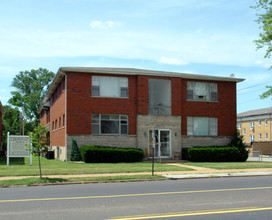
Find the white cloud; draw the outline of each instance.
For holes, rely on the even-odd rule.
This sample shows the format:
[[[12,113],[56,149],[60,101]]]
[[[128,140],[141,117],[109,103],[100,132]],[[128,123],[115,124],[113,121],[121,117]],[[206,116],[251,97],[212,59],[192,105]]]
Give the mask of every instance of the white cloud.
[[[90,27],[93,28],[106,29],[110,28],[119,27],[123,25],[121,22],[117,21],[104,21],[96,20],[98,21],[93,21],[90,23]]]
[[[4,93],[7,92],[9,92],[5,89],[0,89],[0,92]]]
[[[160,63],[166,64],[181,65],[185,65],[189,63],[185,61],[177,58],[162,57],[157,61]]]
[[[266,68],[268,68],[272,66],[272,64],[268,62],[262,60],[258,60],[254,63],[257,65],[260,65]]]

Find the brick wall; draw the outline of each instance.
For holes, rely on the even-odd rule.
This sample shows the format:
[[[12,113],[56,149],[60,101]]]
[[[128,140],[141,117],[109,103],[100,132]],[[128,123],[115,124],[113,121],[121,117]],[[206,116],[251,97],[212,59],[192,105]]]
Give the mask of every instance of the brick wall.
[[[77,73],[67,73],[67,134],[79,135],[91,134],[91,113],[110,114],[124,114],[128,115],[129,119],[129,135],[136,135],[136,126],[137,104],[137,93],[136,95],[137,79],[133,76],[129,76],[129,98],[114,98],[92,97],[91,91],[92,79],[91,74]]]
[[[272,153],[272,141],[265,141],[261,142],[252,142],[251,147],[251,151],[262,151],[262,154],[267,155],[271,155]]]
[[[51,143],[49,143],[53,146],[65,147],[65,126],[63,126],[63,115],[65,115],[65,90],[64,90],[60,93],[59,97],[54,100],[54,102],[53,103],[51,98],[51,106],[50,111],[51,111],[50,115],[51,125],[51,131],[50,135]],[[55,129],[55,123],[57,119],[57,129]],[[59,120],[61,120],[61,126],[59,126]],[[54,129],[53,126],[53,121],[54,123]]]
[[[189,101],[186,100],[187,92],[187,80],[181,80],[182,95],[181,96],[181,106],[182,122],[183,120],[182,127],[182,135],[187,135],[187,116],[212,117],[218,117],[218,136],[231,136],[236,128],[236,84],[229,82],[217,82],[218,90],[218,102]]]

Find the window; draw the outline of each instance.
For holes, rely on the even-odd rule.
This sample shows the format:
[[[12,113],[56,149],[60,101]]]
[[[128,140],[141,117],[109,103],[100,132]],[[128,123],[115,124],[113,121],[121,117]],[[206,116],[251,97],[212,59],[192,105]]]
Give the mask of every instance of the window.
[[[52,131],[54,131],[54,122],[53,120],[52,127]]]
[[[97,76],[92,76],[92,96],[109,97],[128,97],[128,78],[124,77],[117,77]]]
[[[259,126],[261,126],[262,122],[260,119],[258,122]]]
[[[253,130],[254,128],[254,122],[250,122],[250,130]]]
[[[263,139],[262,138],[262,134],[260,132],[259,134],[259,140]]]
[[[243,135],[247,134],[246,133],[246,129],[244,127],[243,131]]]
[[[63,115],[63,127],[65,127],[65,115]]]
[[[268,120],[266,118],[265,120],[265,124],[267,127],[268,123]]]
[[[57,118],[55,121],[55,130],[57,130]]]
[[[211,117],[188,117],[187,120],[187,135],[206,136],[217,136],[217,126],[218,128],[217,122],[217,118]]]
[[[59,129],[61,129],[61,117],[59,117]]]
[[[250,141],[253,142],[255,138],[254,139],[254,135],[250,135]]]
[[[265,133],[265,138],[267,141],[268,137],[268,133]]]
[[[152,115],[171,115],[171,82],[170,80],[158,79],[149,79],[149,85],[148,83],[149,89],[149,114]]]
[[[241,129],[241,124],[239,123],[237,123],[237,129]]]
[[[216,83],[212,83],[196,82],[188,81],[187,84],[187,100],[191,100],[206,101],[217,101],[217,85]]]
[[[128,117],[127,115],[109,114],[92,114],[92,133],[95,134],[128,134]]]

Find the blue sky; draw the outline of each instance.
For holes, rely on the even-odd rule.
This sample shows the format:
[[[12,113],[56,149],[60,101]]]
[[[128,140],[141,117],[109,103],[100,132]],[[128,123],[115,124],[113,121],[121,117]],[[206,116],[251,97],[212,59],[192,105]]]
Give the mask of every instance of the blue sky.
[[[255,0],[166,0],[61,0],[2,0],[0,5],[0,99],[4,105],[10,97],[10,93],[14,88],[10,87],[13,77],[21,71],[42,67],[57,73],[58,68],[64,66],[124,67],[149,69],[208,75],[224,76],[228,77],[233,73],[236,77],[246,79],[237,85],[237,113],[255,109],[272,107],[272,99],[260,100],[259,95],[266,91],[265,85],[272,85],[272,70],[268,69],[272,62],[263,58],[265,50],[257,50],[253,41],[258,38],[259,31],[255,12],[250,6],[255,4]]]

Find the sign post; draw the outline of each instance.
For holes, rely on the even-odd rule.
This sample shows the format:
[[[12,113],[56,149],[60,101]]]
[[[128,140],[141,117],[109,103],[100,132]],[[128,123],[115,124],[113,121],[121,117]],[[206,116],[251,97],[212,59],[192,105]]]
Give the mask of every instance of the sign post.
[[[13,135],[9,135],[9,131],[7,134],[7,165],[9,165],[9,159],[12,157],[30,157],[30,165],[32,165],[32,155],[30,151],[28,149],[26,145],[27,144],[31,144],[29,137],[30,136]]]
[[[156,140],[155,135],[155,131],[153,127],[152,132],[152,146],[153,144],[152,153],[152,176],[154,176],[154,160],[155,148]]]

